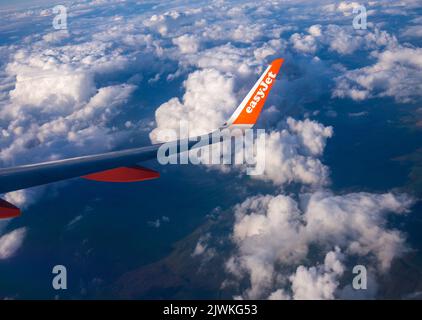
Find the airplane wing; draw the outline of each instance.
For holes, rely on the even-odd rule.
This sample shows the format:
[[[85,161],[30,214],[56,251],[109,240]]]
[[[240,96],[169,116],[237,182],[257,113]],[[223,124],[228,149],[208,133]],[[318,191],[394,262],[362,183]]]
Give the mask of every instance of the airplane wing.
[[[136,165],[144,161],[157,158],[157,152],[162,144],[148,146],[105,153],[78,157],[35,164],[24,165],[10,168],[0,169],[0,194],[72,178],[81,177],[92,180],[107,182],[130,182],[141,181],[158,178],[160,174],[156,171]],[[275,59],[268,67],[226,123],[219,129],[236,127],[245,128],[251,128],[256,122],[281,66],[284,59]],[[20,209],[0,198],[0,219],[11,218],[21,215]],[[188,141],[188,150],[195,147],[196,141]],[[192,139],[197,140],[206,136],[211,137],[212,133]],[[180,144],[180,139],[171,143]]]

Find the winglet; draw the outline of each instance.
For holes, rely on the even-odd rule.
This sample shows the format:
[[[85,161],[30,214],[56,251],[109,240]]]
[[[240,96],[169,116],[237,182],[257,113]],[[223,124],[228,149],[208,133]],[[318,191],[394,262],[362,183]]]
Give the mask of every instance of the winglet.
[[[237,126],[250,128],[254,126],[258,118],[279,71],[284,59],[280,58],[273,61],[267,68],[232,115],[224,126],[225,127]]]

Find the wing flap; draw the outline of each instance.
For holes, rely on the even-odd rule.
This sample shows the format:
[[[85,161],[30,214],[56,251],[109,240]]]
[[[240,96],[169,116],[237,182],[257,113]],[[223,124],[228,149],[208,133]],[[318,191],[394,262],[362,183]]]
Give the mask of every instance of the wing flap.
[[[15,206],[8,202],[2,199],[0,199],[0,219],[5,219],[14,218],[20,216],[21,212],[21,210]]]
[[[136,165],[135,166],[125,167],[120,167],[99,172],[83,176],[81,177],[90,180],[105,182],[119,182],[123,183],[130,182],[137,182],[142,181],[159,178],[160,174],[159,172],[143,167]]]
[[[0,194],[58,181],[92,174],[97,172],[127,166],[131,166],[136,163],[156,158],[157,151],[160,145],[153,145],[151,146],[138,148],[80,157],[35,164],[3,169],[0,168]]]

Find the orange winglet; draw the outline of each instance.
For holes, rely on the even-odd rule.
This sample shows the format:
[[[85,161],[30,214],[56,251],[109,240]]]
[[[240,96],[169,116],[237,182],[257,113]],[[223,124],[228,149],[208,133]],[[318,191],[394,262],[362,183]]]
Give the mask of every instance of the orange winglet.
[[[20,216],[21,212],[21,210],[15,206],[8,202],[2,199],[0,199],[0,219],[5,219],[14,218]]]
[[[136,182],[153,179],[159,178],[160,174],[159,172],[150,169],[135,165],[136,166],[125,167],[121,167],[113,169],[103,171],[83,176],[81,177],[90,180],[105,182],[121,182],[119,183],[128,182]]]
[[[263,107],[274,82],[282,64],[284,63],[284,59],[281,58],[274,60],[263,75],[259,82],[256,85],[252,94],[249,99],[244,106],[240,113],[236,119],[234,119],[233,124],[238,125],[251,125],[255,124]],[[242,104],[245,102],[243,100]]]

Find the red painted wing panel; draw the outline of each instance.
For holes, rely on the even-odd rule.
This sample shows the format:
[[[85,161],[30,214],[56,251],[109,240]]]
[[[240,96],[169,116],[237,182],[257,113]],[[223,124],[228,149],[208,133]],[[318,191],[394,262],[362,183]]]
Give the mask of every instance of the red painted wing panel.
[[[135,165],[136,166],[125,167],[121,167],[113,169],[103,171],[83,176],[81,177],[90,180],[105,182],[136,182],[158,178],[160,176],[159,172],[150,169]]]
[[[0,199],[0,219],[4,219],[13,218],[19,216],[20,216],[21,212],[19,208],[18,208],[6,201],[2,199]]]

